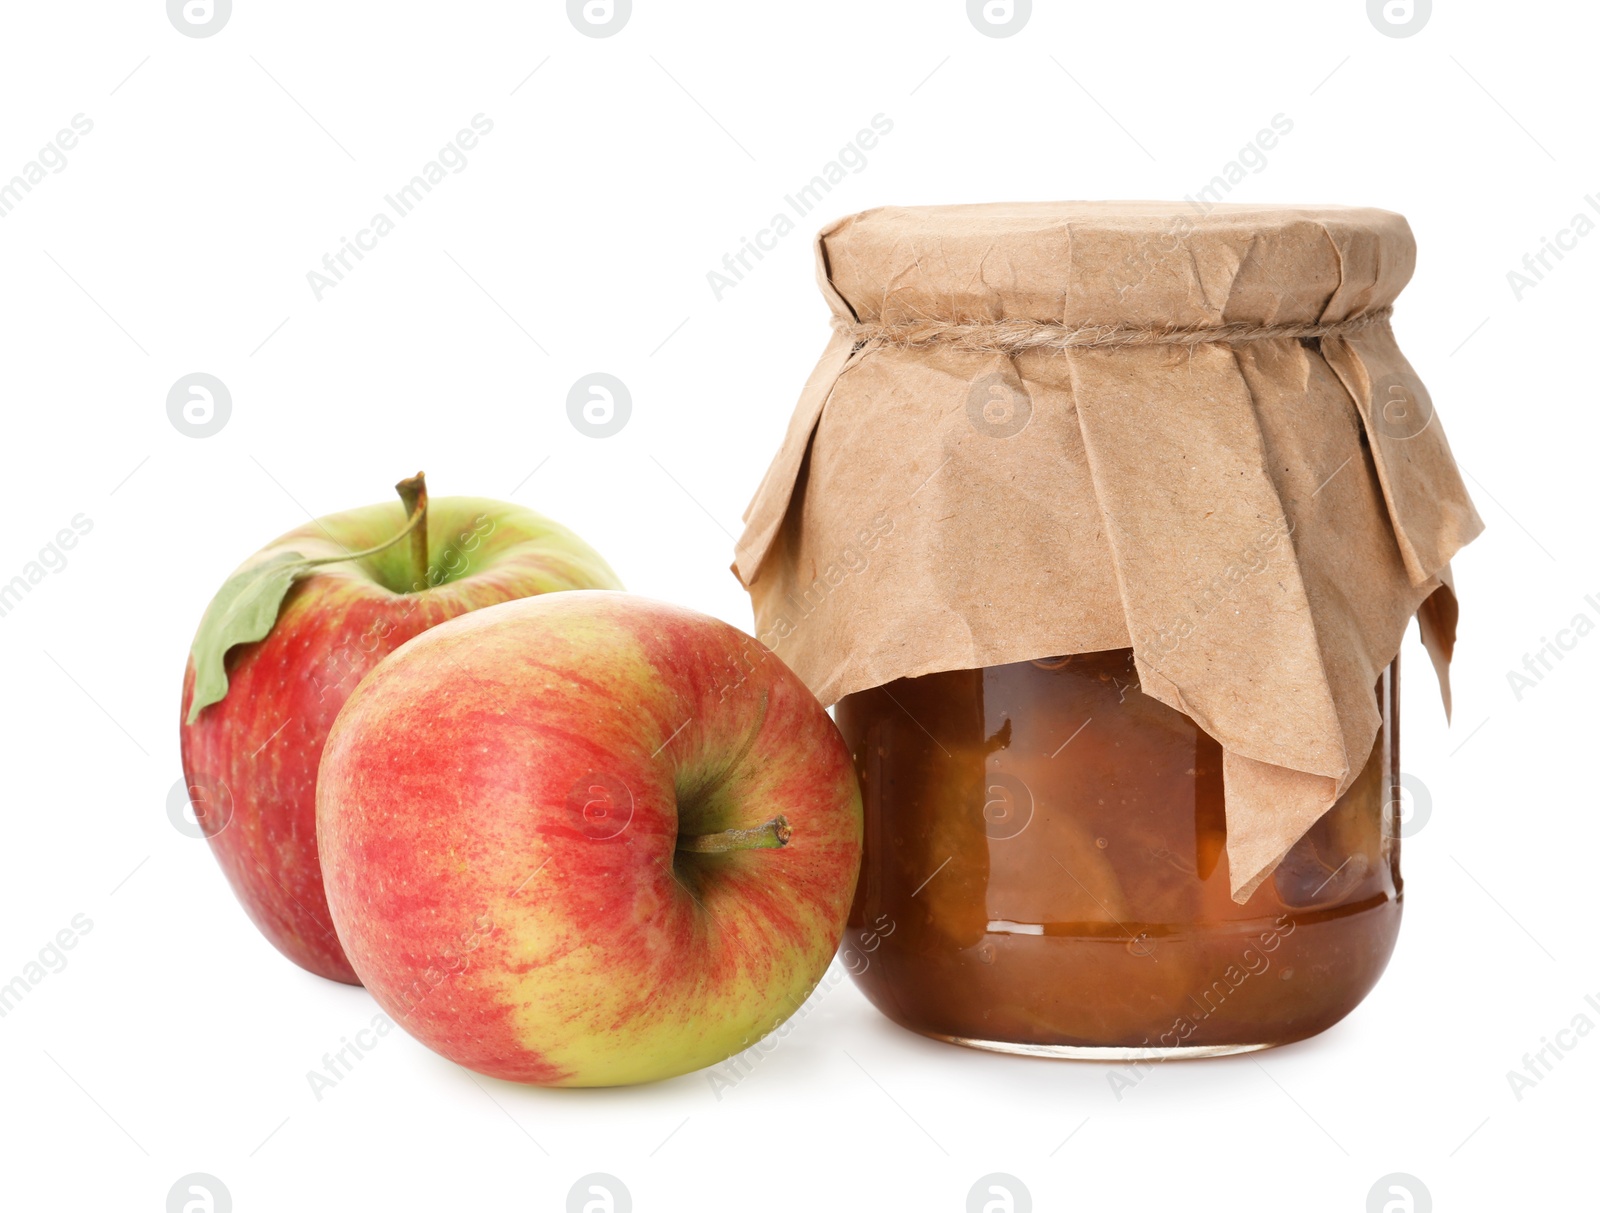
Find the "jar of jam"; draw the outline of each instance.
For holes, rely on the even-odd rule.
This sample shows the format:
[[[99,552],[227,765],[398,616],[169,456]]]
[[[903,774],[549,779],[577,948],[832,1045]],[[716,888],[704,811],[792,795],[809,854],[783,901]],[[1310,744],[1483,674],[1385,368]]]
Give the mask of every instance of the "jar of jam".
[[[818,276],[836,328],[748,514],[734,569],[752,596],[758,635],[829,705],[854,754],[865,806],[864,858],[843,956],[870,1001],[901,1026],[954,1043],[1025,1054],[1101,1058],[1216,1055],[1283,1044],[1323,1031],[1353,1010],[1385,970],[1400,924],[1397,652],[1414,618],[1444,691],[1458,613],[1449,560],[1481,530],[1428,393],[1398,347],[1390,319],[1416,258],[1404,218],[1372,209],[1126,203],[1031,203],[875,210],[840,221],[818,236]]]

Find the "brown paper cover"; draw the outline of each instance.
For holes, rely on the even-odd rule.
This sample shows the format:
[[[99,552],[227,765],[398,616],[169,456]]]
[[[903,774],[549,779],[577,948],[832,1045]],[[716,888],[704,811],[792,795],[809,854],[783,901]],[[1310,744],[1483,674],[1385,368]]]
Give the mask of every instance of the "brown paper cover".
[[[1447,667],[1456,614],[1447,561],[1482,529],[1425,389],[1396,344],[1385,313],[1413,272],[1416,246],[1403,216],[1369,208],[1218,205],[1201,215],[1185,204],[1149,203],[1007,204],[874,210],[836,222],[817,238],[818,279],[839,327],[803,391],[785,440],[750,506],[734,569],[751,594],[760,636],[826,702],[903,677],[1132,646],[1144,691],[1192,717],[1223,746],[1229,860],[1235,899],[1243,901],[1361,771],[1381,719],[1371,690],[1417,612],[1448,703]],[[909,346],[881,333],[926,320],[985,326],[1018,321],[1127,331],[1331,324],[1326,336],[978,352],[944,340]]]

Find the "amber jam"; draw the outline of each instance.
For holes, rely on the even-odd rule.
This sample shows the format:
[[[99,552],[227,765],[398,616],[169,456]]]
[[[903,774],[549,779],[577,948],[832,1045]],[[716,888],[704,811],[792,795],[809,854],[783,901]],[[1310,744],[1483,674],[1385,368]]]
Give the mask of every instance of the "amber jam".
[[[855,758],[866,808],[864,863],[845,944],[857,982],[876,1007],[903,1027],[951,1042],[1008,1052],[1101,1058],[1216,1055],[1284,1044],[1324,1031],[1351,1011],[1377,982],[1392,952],[1400,923],[1402,886],[1398,858],[1398,675],[1391,665],[1376,687],[1384,723],[1358,779],[1242,906],[1232,901],[1226,855],[1222,751],[1189,717],[1141,693],[1130,649],[903,679],[841,700],[835,716]]]

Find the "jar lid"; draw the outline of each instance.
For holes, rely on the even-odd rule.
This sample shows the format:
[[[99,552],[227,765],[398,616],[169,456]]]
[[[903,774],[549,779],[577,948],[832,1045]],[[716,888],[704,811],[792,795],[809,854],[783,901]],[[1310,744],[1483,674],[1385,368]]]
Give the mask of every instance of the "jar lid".
[[[1334,206],[1132,202],[1027,202],[924,207],[883,207],[843,219],[821,233],[818,243],[824,294],[853,319],[891,323],[935,317],[953,320],[1024,318],[1075,326],[1181,327],[1243,322],[1262,324],[1340,320],[1391,305],[1411,276],[1415,262],[1415,242],[1404,216],[1380,209]]]

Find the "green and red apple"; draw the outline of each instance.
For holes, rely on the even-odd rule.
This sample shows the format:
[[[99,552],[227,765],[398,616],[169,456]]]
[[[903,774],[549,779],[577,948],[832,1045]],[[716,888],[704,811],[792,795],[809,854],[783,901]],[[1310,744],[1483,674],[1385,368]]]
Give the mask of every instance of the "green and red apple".
[[[849,754],[831,719],[797,676],[757,641],[724,623],[688,610],[622,594],[577,591],[480,609],[425,632],[389,656],[349,698],[328,736],[318,780],[318,835],[329,908],[346,956],[377,1002],[416,1038],[458,1064],[502,1079],[553,1086],[603,1086],[656,1080],[716,1063],[760,1038],[798,1008],[826,970],[842,936],[861,858],[861,802]]]
[[[312,973],[353,984],[359,980],[339,942],[326,904],[316,831],[315,781],[323,747],[337,714],[365,675],[402,644],[437,624],[486,606],[554,591],[621,588],[607,563],[578,537],[549,519],[512,504],[467,496],[428,500],[420,476],[400,485],[403,500],[327,516],[289,532],[262,549],[234,574],[208,609],[185,673],[182,702],[181,747],[184,774],[200,823],[237,896],[256,925],[281,952]]]

